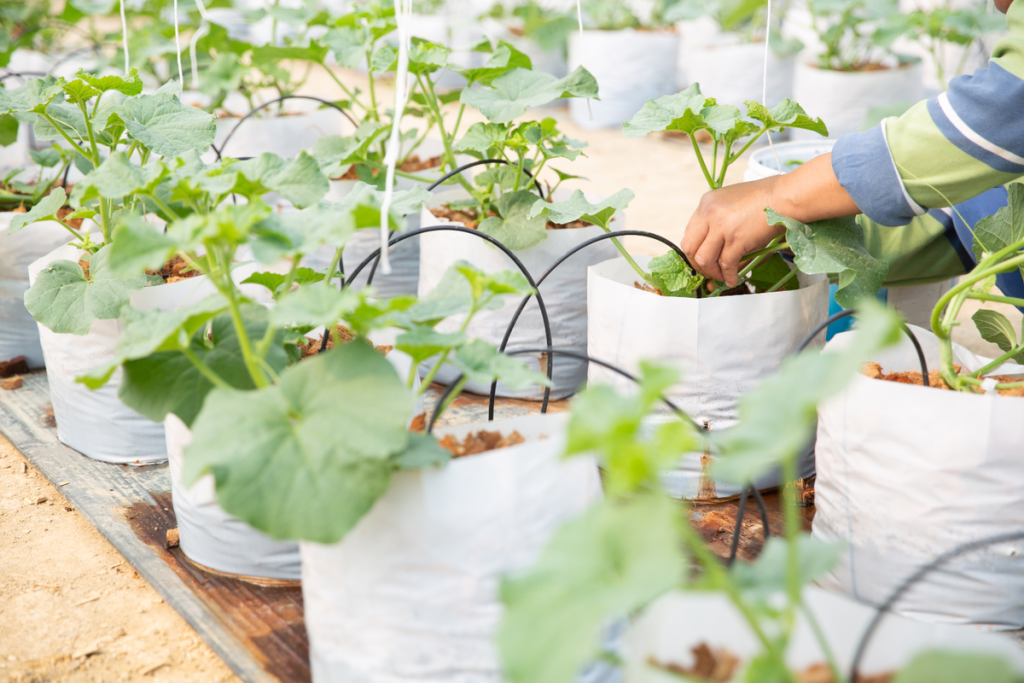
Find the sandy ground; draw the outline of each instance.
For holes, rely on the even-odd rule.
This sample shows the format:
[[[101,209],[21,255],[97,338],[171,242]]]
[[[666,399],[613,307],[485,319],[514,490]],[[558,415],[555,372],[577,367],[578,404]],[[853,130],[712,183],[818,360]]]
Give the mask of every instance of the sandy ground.
[[[24,459],[0,435],[0,681],[47,681],[98,682],[139,680],[207,682],[237,680],[182,619],[128,566],[114,549],[73,510],[68,510],[58,492],[30,468],[23,474]],[[564,134],[588,142],[587,157],[555,166],[590,179],[578,187],[608,195],[624,187],[638,193],[628,210],[628,227],[653,231],[678,241],[706,186],[688,142],[658,138],[626,139],[619,130],[584,131],[570,123],[564,110],[539,110],[535,114],[559,118]],[[974,309],[969,303],[960,319],[967,323],[957,330],[956,339],[980,353],[991,356],[993,347],[980,340],[968,318]],[[326,76],[314,76],[303,91],[320,96],[335,98],[341,94]],[[633,237],[630,249],[640,253],[662,254],[664,246]],[[743,159],[730,168],[729,183],[741,181],[747,163]],[[1022,316],[1009,306],[994,305],[1006,312],[1018,327]],[[359,86],[362,78],[347,73],[343,79]],[[381,97],[392,97],[389,88],[380,88]]]

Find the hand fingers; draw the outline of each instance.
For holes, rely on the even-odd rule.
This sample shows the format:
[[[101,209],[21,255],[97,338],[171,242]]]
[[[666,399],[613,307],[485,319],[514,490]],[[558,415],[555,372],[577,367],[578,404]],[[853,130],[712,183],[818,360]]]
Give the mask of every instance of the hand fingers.
[[[738,277],[739,261],[746,253],[742,245],[733,242],[728,244],[723,248],[718,260],[718,264],[723,274],[722,278],[730,288],[738,285]]]
[[[694,257],[693,262],[694,267],[700,272],[707,277],[719,280],[723,280],[723,276],[719,263],[720,256],[724,245],[724,239],[719,233],[715,233],[708,236],[704,241]]]
[[[709,231],[709,225],[706,219],[701,215],[699,209],[691,217],[686,227],[683,238],[680,244],[682,250],[686,255],[692,264],[695,257],[699,249],[703,243]]]

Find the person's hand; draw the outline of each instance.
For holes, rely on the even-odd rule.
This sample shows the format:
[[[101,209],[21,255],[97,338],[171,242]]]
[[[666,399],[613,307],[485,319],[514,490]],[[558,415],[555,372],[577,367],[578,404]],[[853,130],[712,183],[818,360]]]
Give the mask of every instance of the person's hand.
[[[738,273],[744,256],[765,247],[770,241],[784,232],[784,227],[769,227],[764,209],[769,207],[781,214],[805,223],[861,213],[859,209],[838,181],[832,169],[830,153],[815,158],[789,173],[751,182],[730,186],[706,193],[688,223],[681,246],[694,268],[704,276],[725,282],[730,287],[738,284]]]
[[[689,220],[681,246],[694,268],[704,276],[725,282],[731,287],[738,284],[738,273],[742,256],[764,247],[786,229],[780,226],[768,226],[764,209],[771,204],[772,190],[779,176],[730,186],[703,194],[697,209]]]

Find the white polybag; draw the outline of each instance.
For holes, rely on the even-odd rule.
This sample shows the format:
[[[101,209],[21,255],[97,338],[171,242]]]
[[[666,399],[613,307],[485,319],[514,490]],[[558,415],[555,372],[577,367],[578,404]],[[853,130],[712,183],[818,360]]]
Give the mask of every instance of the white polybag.
[[[793,171],[803,164],[820,155],[830,153],[836,140],[825,139],[776,143],[774,149],[766,144],[751,154],[747,168],[744,173],[744,182],[748,182],[778,175],[780,162],[784,173]]]
[[[844,393],[820,406],[816,447],[817,472],[813,534],[823,540],[843,539],[848,547],[822,585],[871,604],[880,604],[915,570],[960,544],[1024,528],[1024,470],[1020,467],[1024,446],[1024,399],[991,393],[981,396],[856,377]],[[1004,543],[954,560],[929,574],[896,604],[897,613],[922,620],[975,624],[997,629],[1018,629],[1024,626],[1024,542]],[[873,358],[886,372],[920,370],[920,364],[908,338]],[[939,369],[939,342],[931,332],[911,325],[925,353],[929,369]],[[973,371],[989,361],[954,344],[954,362]],[[842,348],[856,331],[836,335],[825,348]],[[1009,362],[990,374],[1024,374],[1024,368]]]
[[[276,116],[266,115],[266,110],[243,121],[241,117],[227,117],[215,119],[217,130],[214,143],[222,157],[241,158],[257,157],[264,153],[272,153],[286,159],[294,158],[303,150],[310,150],[319,138],[330,135],[351,135],[355,129],[342,113],[330,107],[301,113],[289,113]],[[217,156],[211,151],[204,154],[203,159],[210,164]]]
[[[587,353],[586,269],[593,264],[602,262],[618,252],[610,240],[604,240],[585,248],[560,265],[539,287],[551,328],[553,347]],[[421,234],[419,296],[425,296],[435,288],[447,270],[458,260],[465,260],[487,273],[509,270],[520,272],[514,262],[498,248],[476,236],[446,231]],[[546,239],[534,246],[514,252],[536,281],[563,255],[578,244],[605,233],[598,226],[583,228],[548,230]],[[512,317],[522,300],[519,296],[507,295],[501,309],[478,311],[466,331],[470,337],[482,339],[497,346],[501,343]],[[532,298],[517,321],[506,350],[548,347],[543,322],[536,298]],[[587,379],[587,362],[565,356],[556,356],[554,360],[552,398],[560,398],[573,394]],[[514,391],[499,381],[496,395],[509,398],[542,399],[545,388],[536,386]],[[537,354],[516,356],[538,371],[545,371],[548,359]],[[453,316],[435,327],[440,332],[454,332],[460,329],[464,316]],[[453,382],[459,373],[455,368],[447,365],[439,370],[434,380],[444,383]],[[437,206],[462,195],[457,191],[435,195],[430,206]],[[421,226],[444,224],[425,207],[422,212]],[[611,221],[612,230],[624,230],[625,214],[620,211]],[[470,382],[465,389],[478,393],[489,393],[491,386]],[[422,375],[433,365],[428,362],[423,364]],[[599,201],[599,197],[587,195],[587,201]]]
[[[563,459],[567,414],[522,416],[506,420],[441,429],[437,433],[461,436],[483,429],[505,433],[515,430],[527,439],[526,443],[452,461],[442,469],[397,472],[387,493],[340,543],[331,546],[302,542],[303,593],[314,683],[496,683],[501,680],[501,667],[495,645],[496,630],[503,612],[497,589],[502,575],[529,565],[562,522],[580,513],[601,494],[596,462],[590,457]]]
[[[8,235],[11,219],[18,214],[10,212],[0,212],[0,361],[24,355],[30,368],[41,368],[44,363],[37,324],[25,308],[23,295],[29,286],[28,269],[29,264],[58,247],[67,243],[71,235],[65,228],[55,221],[47,221],[33,224],[12,235]]]
[[[893,68],[870,71],[843,72],[823,69],[802,60],[797,62],[794,79],[794,98],[810,116],[822,119],[827,125],[830,137],[834,138],[865,129],[870,109],[902,103],[913,104],[923,98],[922,71],[921,63],[916,61]],[[791,138],[795,140],[821,139],[819,135],[811,131],[791,129]]]
[[[800,290],[699,299],[660,296],[635,288],[634,283],[642,279],[621,256],[589,268],[587,297],[589,318],[588,347],[590,356],[636,374],[642,359],[676,368],[681,372],[681,381],[666,393],[669,400],[698,423],[718,432],[736,424],[738,399],[776,371],[783,359],[795,352],[800,342],[828,316],[828,277],[799,274]],[[741,492],[737,487],[710,480],[700,453],[685,457],[676,470],[665,475],[665,485],[672,495],[687,498],[725,497]],[[589,383],[609,384],[626,393],[634,391],[636,384],[616,373],[592,363],[589,370]],[[777,471],[756,482],[761,488],[778,484]],[[640,266],[645,268],[651,257],[633,256]]]
[[[598,99],[571,98],[569,104],[571,117],[575,124],[585,129],[616,128],[633,117],[649,99],[654,99],[676,92],[676,73],[678,46],[678,35],[672,31],[643,31],[626,29],[615,31],[587,30],[580,33],[573,31],[569,37],[568,59],[570,72],[581,65],[594,76],[599,86]]]

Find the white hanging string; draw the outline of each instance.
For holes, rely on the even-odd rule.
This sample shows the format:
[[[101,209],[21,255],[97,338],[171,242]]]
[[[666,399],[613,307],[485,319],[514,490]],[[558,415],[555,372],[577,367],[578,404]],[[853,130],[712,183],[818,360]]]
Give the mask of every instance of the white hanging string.
[[[193,90],[199,90],[199,80],[197,58],[197,44],[200,38],[206,35],[209,30],[209,22],[205,7],[202,0],[195,0],[196,5],[202,19],[199,29],[193,33],[189,47],[191,67],[192,85]]]
[[[380,266],[382,274],[387,275],[391,274],[388,250],[389,233],[389,213],[393,197],[393,189],[395,173],[401,150],[401,123],[408,96],[408,63],[411,44],[409,28],[412,10],[412,0],[397,0],[395,14],[398,36],[398,57],[395,81],[395,101],[391,131],[384,160],[386,167],[385,189],[381,209],[381,223],[380,227],[381,249]]]
[[[583,53],[583,38],[584,30],[582,18],[581,4],[581,0],[576,0],[576,4],[579,34],[580,38],[580,52]],[[593,116],[591,106],[591,100],[588,96],[587,103],[589,120],[593,120]]]
[[[179,89],[183,88],[182,54],[179,37],[178,1],[174,0],[173,6],[174,18],[175,43],[176,47],[178,72],[179,78]]]
[[[129,65],[130,67],[128,40],[128,31],[125,7],[125,0],[120,0],[120,14],[122,26],[123,38],[123,47],[125,55],[125,65],[124,69],[126,76],[130,70]]]
[[[763,79],[762,104],[768,109],[767,90],[767,83],[769,52],[771,21],[771,0],[767,0],[767,11],[764,58]],[[783,173],[781,162],[773,143],[770,132],[767,133],[768,142],[776,161],[779,175]]]

